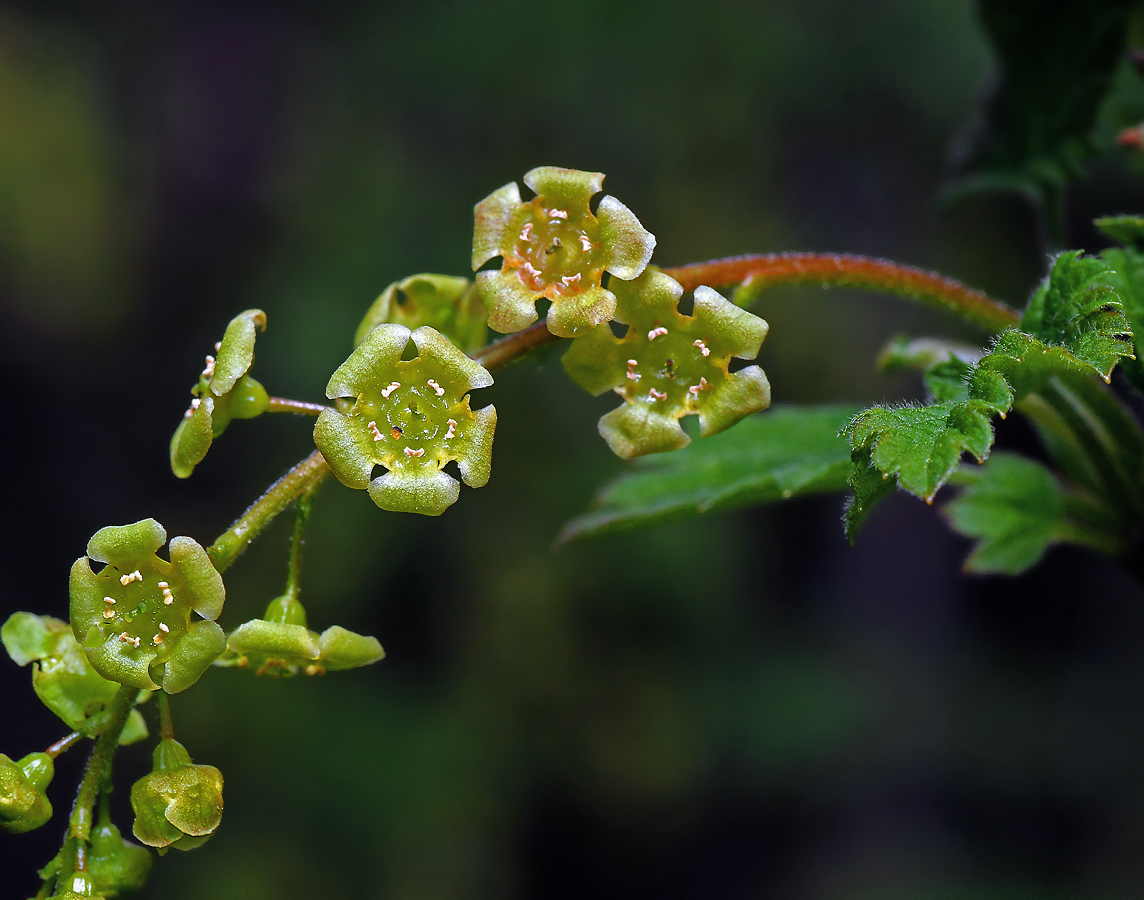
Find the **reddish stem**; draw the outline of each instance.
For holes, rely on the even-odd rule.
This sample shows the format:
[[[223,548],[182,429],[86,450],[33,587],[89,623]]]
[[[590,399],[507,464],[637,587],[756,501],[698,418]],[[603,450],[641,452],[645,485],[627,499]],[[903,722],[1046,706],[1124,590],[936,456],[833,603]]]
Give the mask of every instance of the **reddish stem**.
[[[681,283],[686,291],[702,285],[719,286],[742,283],[752,293],[774,286],[806,284],[853,287],[903,296],[956,313],[995,333],[1019,324],[1019,317],[1016,312],[983,293],[937,273],[889,261],[848,254],[790,253],[744,255],[668,268],[662,271]]]
[[[501,368],[539,346],[560,339],[548,331],[546,321],[541,320],[518,332],[509,335],[476,351],[471,355],[474,360],[489,370]]]

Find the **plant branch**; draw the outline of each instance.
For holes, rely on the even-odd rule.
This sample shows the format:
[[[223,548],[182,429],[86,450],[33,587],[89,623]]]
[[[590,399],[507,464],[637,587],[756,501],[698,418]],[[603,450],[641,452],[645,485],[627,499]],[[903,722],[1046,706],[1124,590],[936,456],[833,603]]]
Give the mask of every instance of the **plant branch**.
[[[560,339],[548,331],[546,321],[539,321],[524,329],[500,339],[474,352],[470,357],[490,371],[502,368],[537,347]]]
[[[301,559],[304,531],[312,510],[314,491],[313,487],[297,499],[295,522],[291,538],[285,594],[294,600],[298,599],[300,591]]]
[[[46,754],[53,759],[56,758],[76,744],[83,738],[83,734],[77,731],[62,738],[54,743],[45,750]]]
[[[214,541],[208,552],[215,567],[220,573],[230,566],[268,524],[299,497],[319,484],[330,475],[330,469],[320,452],[316,450],[292,468],[247,509],[245,513]]]
[[[69,820],[68,836],[84,844],[89,840],[94,806],[106,779],[124,726],[138,692],[137,688],[127,685],[121,685],[110,705],[107,726],[99,736],[86,767]],[[77,868],[84,868],[79,864],[84,858],[77,846]]]
[[[269,400],[269,404],[266,411],[270,413],[290,413],[317,417],[324,410],[332,408],[322,404],[271,396]]]
[[[995,333],[1018,324],[1020,316],[1013,310],[983,293],[937,273],[884,260],[845,254],[796,253],[792,252],[731,257],[664,269],[664,273],[676,279],[687,291],[704,284],[715,287],[741,283],[752,296],[772,286],[805,284],[852,287],[907,297],[957,314]]]

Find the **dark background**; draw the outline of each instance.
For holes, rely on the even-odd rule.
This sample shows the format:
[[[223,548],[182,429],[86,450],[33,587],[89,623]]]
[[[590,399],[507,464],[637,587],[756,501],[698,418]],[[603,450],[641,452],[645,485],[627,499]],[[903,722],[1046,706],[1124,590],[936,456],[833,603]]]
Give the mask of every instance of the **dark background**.
[[[473,400],[498,405],[494,477],[438,519],[380,513],[365,494],[329,484],[317,501],[302,588],[313,628],[339,624],[380,637],[390,656],[369,669],[279,682],[217,668],[172,703],[177,732],[196,760],[224,770],[227,806],[220,832],[202,849],[159,859],[143,897],[900,898],[1137,897],[1144,882],[1144,607],[1140,587],[1109,561],[1060,549],[1023,580],[961,576],[967,543],[948,532],[937,511],[903,494],[890,498],[852,550],[841,536],[841,497],[800,501],[551,550],[553,536],[622,465],[595,434],[594,419],[614,405],[572,386],[555,358],[506,370]],[[273,393],[318,401],[368,303],[390,281],[421,270],[466,274],[474,202],[537,164],[604,170],[608,186],[658,237],[658,264],[780,249],[855,251],[939,269],[1019,306],[1043,271],[1046,251],[1035,212],[1018,198],[978,198],[942,215],[936,205],[948,151],[990,73],[990,53],[965,0],[486,3],[342,3],[0,3],[0,371],[4,400],[0,609],[67,616],[67,570],[97,528],[150,516],[207,544],[271,481],[311,448],[310,421],[277,415],[234,424],[187,483],[169,474],[166,446],[208,349],[234,313],[257,305],[269,314],[253,374]],[[918,397],[915,378],[879,376],[872,359],[893,333],[973,335],[943,315],[875,296],[792,288],[767,295],[758,310],[772,325],[760,358],[780,403]],[[0,839],[0,897],[33,894],[35,869],[54,854],[84,754],[61,757],[50,795],[60,815],[41,831]],[[289,522],[278,522],[228,574],[227,629],[257,615],[282,586]],[[1067,245],[1093,248],[1092,215],[1141,209],[1142,190],[1121,153],[1068,193]],[[0,662],[0,750],[16,758],[60,737],[63,725],[31,695],[27,671]],[[128,785],[148,767],[149,743],[118,756],[117,822],[129,832]],[[1013,419],[1000,427],[1000,445],[1037,452],[1032,435]]]

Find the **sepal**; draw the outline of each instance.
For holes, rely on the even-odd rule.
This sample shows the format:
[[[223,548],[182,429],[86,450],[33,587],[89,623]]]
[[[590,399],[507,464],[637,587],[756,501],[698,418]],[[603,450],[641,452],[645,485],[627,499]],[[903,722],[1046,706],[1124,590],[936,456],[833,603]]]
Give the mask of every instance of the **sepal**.
[[[164,739],[153,752],[153,771],[136,782],[131,789],[131,804],[135,814],[133,833],[144,844],[164,850],[173,846],[179,849],[194,849],[214,833],[220,822],[223,809],[223,778],[216,767],[192,764],[184,747],[172,739]]]

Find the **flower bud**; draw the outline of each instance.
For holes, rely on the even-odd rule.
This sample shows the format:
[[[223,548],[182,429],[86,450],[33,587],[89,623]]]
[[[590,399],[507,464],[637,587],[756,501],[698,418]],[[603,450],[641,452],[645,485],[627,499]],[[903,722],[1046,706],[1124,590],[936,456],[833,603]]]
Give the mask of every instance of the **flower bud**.
[[[45,790],[51,781],[54,773],[53,760],[45,753],[31,753],[19,761],[14,761],[0,753],[0,827],[11,833],[23,833],[40,827],[52,817],[52,807],[45,794]]]
[[[403,325],[412,330],[422,326],[431,326],[464,352],[470,353],[486,343],[487,327],[484,307],[467,278],[430,274],[418,274],[390,284],[370,307],[355,333],[354,346],[359,345],[368,333],[379,324],[394,323]]]
[[[153,755],[154,771],[133,784],[130,797],[135,816],[133,831],[135,837],[148,846],[159,848],[161,853],[172,846],[182,850],[192,849],[204,843],[220,824],[223,807],[223,778],[216,767],[192,764],[186,749],[174,739],[164,739],[156,748]]]
[[[109,899],[140,889],[146,881],[152,864],[150,853],[144,848],[125,840],[116,826],[110,823],[95,826],[92,832],[87,860],[88,870],[98,889]]]
[[[98,890],[95,881],[88,872],[76,870],[66,877],[62,877],[57,880],[57,889],[54,897],[58,900],[106,900],[111,896]]]

